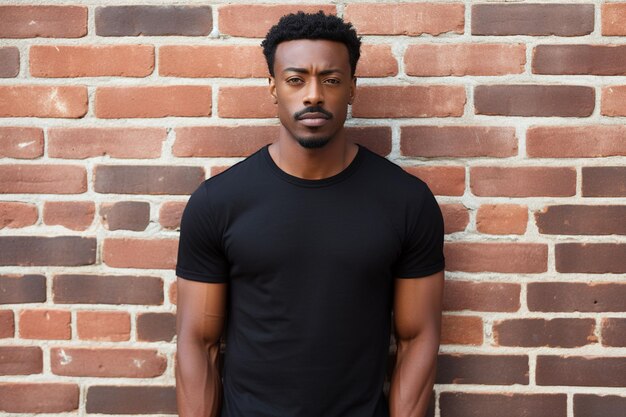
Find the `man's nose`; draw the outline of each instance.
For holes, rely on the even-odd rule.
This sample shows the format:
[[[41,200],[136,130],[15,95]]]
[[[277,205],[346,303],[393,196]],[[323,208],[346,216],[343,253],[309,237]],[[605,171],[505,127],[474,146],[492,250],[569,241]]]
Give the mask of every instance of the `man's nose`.
[[[303,101],[305,105],[310,106],[314,106],[324,103],[323,90],[320,80],[313,80],[307,83],[304,97]]]

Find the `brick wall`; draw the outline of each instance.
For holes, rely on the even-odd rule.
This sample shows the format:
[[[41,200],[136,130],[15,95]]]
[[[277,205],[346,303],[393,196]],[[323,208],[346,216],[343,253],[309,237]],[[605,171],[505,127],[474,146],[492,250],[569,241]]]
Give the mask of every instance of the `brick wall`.
[[[429,182],[445,214],[447,270],[443,343],[431,415],[446,417],[624,417],[626,371],[626,3],[593,0],[534,3],[448,1],[389,3],[346,1],[300,6],[256,2],[162,1],[69,1],[32,2],[1,0],[0,9],[0,416],[30,413],[174,414],[175,264],[179,218],[188,195],[203,181],[275,138],[278,122],[266,89],[266,68],[258,43],[270,25],[283,13],[300,9],[336,12],[354,23],[364,39],[358,95],[347,124],[350,136]]]

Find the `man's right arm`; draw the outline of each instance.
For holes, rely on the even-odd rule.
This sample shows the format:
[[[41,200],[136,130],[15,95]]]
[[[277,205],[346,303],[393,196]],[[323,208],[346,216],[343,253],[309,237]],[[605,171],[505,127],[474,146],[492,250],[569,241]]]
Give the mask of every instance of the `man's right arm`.
[[[176,329],[177,333],[176,374],[176,392],[179,417],[218,417],[221,405],[221,378],[219,373],[218,364],[220,341],[225,319],[227,284],[219,283],[205,283],[188,280],[177,277],[177,312]]]

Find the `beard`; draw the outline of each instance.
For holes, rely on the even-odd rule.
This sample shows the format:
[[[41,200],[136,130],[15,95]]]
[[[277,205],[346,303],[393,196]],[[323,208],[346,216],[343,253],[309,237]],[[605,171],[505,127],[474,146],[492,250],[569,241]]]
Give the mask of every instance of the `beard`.
[[[332,137],[310,138],[295,137],[295,140],[303,147],[307,149],[318,149],[323,147],[331,141]]]

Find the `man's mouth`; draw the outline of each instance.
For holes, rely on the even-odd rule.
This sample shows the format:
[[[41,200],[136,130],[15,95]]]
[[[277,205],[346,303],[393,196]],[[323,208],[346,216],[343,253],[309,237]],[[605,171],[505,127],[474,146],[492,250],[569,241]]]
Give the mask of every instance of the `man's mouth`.
[[[323,113],[317,112],[308,112],[310,113],[305,113],[298,117],[299,122],[306,126],[311,127],[318,127],[323,125],[327,123],[330,118],[329,116]]]

